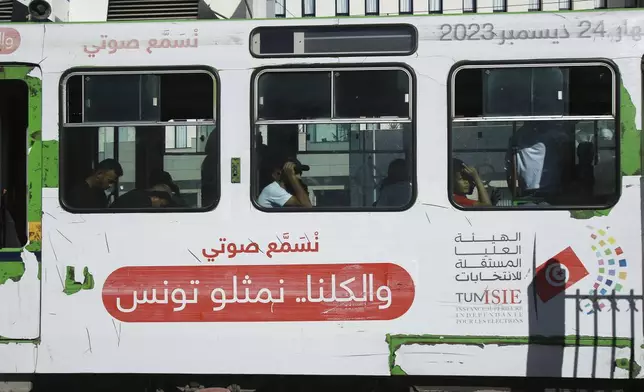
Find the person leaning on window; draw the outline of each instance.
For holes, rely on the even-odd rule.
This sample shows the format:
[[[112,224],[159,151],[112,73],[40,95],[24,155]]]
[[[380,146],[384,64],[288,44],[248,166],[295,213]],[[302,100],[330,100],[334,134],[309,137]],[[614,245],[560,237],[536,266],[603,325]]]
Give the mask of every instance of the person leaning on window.
[[[302,172],[311,169],[306,165],[302,165],[296,158],[283,158],[278,156],[267,159],[267,165],[266,169],[270,171],[272,182],[265,186],[257,199],[257,203],[264,208],[287,207],[312,207],[308,194],[302,185],[301,178]]]
[[[454,202],[463,207],[482,206],[492,206],[492,203],[485,187],[476,170],[472,167],[468,166],[461,160],[454,158],[453,161],[452,171],[453,181],[453,198]],[[475,187],[476,187],[478,195],[478,201],[470,199],[466,196],[472,194]]]

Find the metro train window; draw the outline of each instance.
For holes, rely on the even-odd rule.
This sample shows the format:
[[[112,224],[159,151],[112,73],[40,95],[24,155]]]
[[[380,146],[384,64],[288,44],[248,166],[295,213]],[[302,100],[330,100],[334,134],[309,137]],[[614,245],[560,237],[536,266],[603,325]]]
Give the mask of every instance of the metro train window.
[[[450,178],[448,190],[452,203],[461,208],[510,208],[581,209],[610,207],[618,201],[621,187],[618,150],[620,130],[616,117],[617,95],[617,73],[610,65],[603,63],[576,63],[572,64],[516,65],[466,65],[455,70],[450,77],[451,95],[451,146],[449,168]]]
[[[255,75],[253,142],[254,150],[252,191],[255,204],[264,211],[304,210],[404,210],[414,202],[415,182],[413,176],[414,160],[412,98],[413,76],[405,67],[369,67],[362,68],[264,69]]]
[[[73,70],[62,78],[61,97],[65,106],[62,114],[60,167],[61,175],[61,205],[73,212],[190,211],[213,209],[219,198],[219,138],[216,101],[218,90],[216,74],[209,69],[136,71]]]

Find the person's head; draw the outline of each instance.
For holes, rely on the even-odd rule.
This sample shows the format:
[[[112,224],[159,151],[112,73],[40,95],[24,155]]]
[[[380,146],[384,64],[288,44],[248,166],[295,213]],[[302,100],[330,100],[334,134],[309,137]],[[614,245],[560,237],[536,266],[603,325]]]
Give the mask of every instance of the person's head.
[[[162,184],[168,186],[171,191],[171,193],[175,195],[180,196],[180,189],[173,180],[171,176],[168,172],[164,171],[160,171],[150,176],[150,183],[156,185]]]
[[[391,161],[388,167],[388,174],[387,176],[391,181],[396,182],[405,181],[409,179],[409,175],[407,165],[405,159],[396,159]]]
[[[268,166],[271,176],[274,181],[281,182],[287,182],[283,168],[287,162],[291,162],[295,164],[295,173],[298,178],[301,178],[303,171],[307,171],[311,168],[307,165],[303,165],[300,161],[293,157],[274,156],[268,159],[267,160]]]
[[[148,192],[153,207],[158,208],[171,206],[172,202],[172,190],[168,185],[164,184],[157,184],[150,188]]]
[[[466,166],[464,162],[460,159],[454,158],[452,163],[453,185],[453,193],[461,195],[468,195],[472,193],[474,189],[474,182],[472,178],[465,171]]]
[[[103,190],[107,190],[114,186],[119,178],[123,175],[123,170],[120,164],[115,159],[105,159],[98,164],[88,182],[91,187],[95,187]]]

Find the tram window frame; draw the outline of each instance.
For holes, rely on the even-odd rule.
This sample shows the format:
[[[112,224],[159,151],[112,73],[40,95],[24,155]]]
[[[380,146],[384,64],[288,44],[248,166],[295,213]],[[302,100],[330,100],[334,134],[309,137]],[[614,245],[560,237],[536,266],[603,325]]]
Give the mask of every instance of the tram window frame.
[[[409,210],[417,201],[417,182],[416,178],[417,168],[417,121],[416,108],[417,78],[413,69],[405,63],[373,63],[375,64],[302,65],[267,66],[255,69],[251,77],[251,85],[250,106],[251,176],[250,197],[252,205],[258,210],[269,213],[292,212],[399,212]],[[311,125],[315,124],[324,125],[359,125],[370,130],[368,126],[396,123],[409,126],[407,138],[403,132],[401,137],[409,142],[409,150],[400,150],[408,162],[407,167],[411,188],[409,201],[404,205],[392,207],[377,207],[373,205],[357,206],[334,206],[292,207],[266,208],[259,205],[257,200],[261,190],[259,184],[260,180],[258,163],[260,159],[257,148],[257,134],[260,126],[279,125]],[[335,71],[383,71],[381,70],[404,71],[408,79],[408,97],[409,117],[365,118],[343,118],[334,116],[335,108],[334,90],[331,90],[331,101],[331,118],[288,120],[260,120],[259,115],[259,93],[258,82],[260,77],[266,73],[293,72],[311,73],[320,72],[329,72],[332,76]],[[329,151],[329,153],[342,153],[345,151]],[[380,150],[385,153],[394,153],[387,150]],[[378,154],[379,150],[375,149],[373,153]]]
[[[218,206],[221,196],[221,125],[220,116],[221,84],[219,74],[213,67],[197,65],[192,66],[142,67],[102,67],[98,68],[80,67],[67,69],[61,76],[59,82],[59,180],[60,178],[58,202],[65,211],[75,214],[147,213],[195,213],[212,211]],[[179,152],[166,151],[165,144],[161,152],[162,170],[168,172],[165,166],[165,158],[179,155],[208,157],[205,142],[212,136],[214,145],[210,150],[215,156],[213,168],[215,191],[212,197],[212,202],[205,206],[126,208],[107,207],[103,208],[79,208],[71,206],[65,201],[69,188],[77,179],[73,179],[66,175],[67,163],[67,145],[69,141],[69,130],[91,129],[98,137],[101,130],[112,128],[116,139],[121,130],[133,128],[135,135],[142,131],[154,131],[157,127],[164,135],[168,127],[173,127],[175,134],[179,126],[196,126],[198,138],[202,127],[209,127],[213,129],[202,140],[204,151],[198,151],[198,144],[194,146],[195,151]],[[99,76],[131,74],[141,76],[155,75],[204,74],[212,79],[212,108],[207,109],[212,118],[202,119],[164,119],[160,117],[155,121],[138,121],[84,122],[81,114],[81,121],[71,119],[67,84],[74,77],[91,75]],[[144,189],[153,184],[138,186],[139,178],[135,167],[134,188]],[[96,150],[93,159],[92,168],[98,163],[98,145],[92,145]],[[200,192],[183,192],[183,196],[196,194],[199,198]],[[85,97],[83,95],[79,109],[83,110]],[[152,174],[146,173],[145,182],[149,182]],[[203,161],[194,169],[200,173]],[[200,179],[196,186],[203,186]],[[115,145],[114,152],[119,149]],[[138,159],[135,151],[134,159]],[[173,178],[175,183],[180,180]],[[159,101],[163,97],[159,94]]]
[[[448,75],[447,94],[448,141],[447,182],[447,192],[449,201],[454,208],[463,211],[536,211],[589,210],[608,209],[613,207],[620,201],[622,189],[621,157],[620,88],[621,77],[618,66],[610,59],[559,59],[499,61],[462,61],[455,64],[450,70]],[[604,150],[612,150],[614,154],[613,162],[614,190],[609,196],[609,202],[602,204],[555,204],[541,205],[480,206],[476,205],[468,206],[463,206],[454,201],[454,183],[453,166],[454,154],[454,127],[455,122],[469,123],[475,127],[481,122],[497,122],[514,123],[530,121],[549,121],[563,122],[568,121],[575,121],[579,123],[585,121],[612,121],[614,125],[612,147],[605,147]],[[590,67],[592,66],[602,66],[610,70],[612,77],[612,112],[608,115],[512,116],[486,117],[482,115],[477,117],[458,117],[456,111],[456,77],[459,71],[466,69],[516,68],[567,67]],[[595,138],[593,142],[596,155],[602,150]],[[481,94],[485,93],[485,86],[481,85]],[[505,147],[509,148],[510,139]]]

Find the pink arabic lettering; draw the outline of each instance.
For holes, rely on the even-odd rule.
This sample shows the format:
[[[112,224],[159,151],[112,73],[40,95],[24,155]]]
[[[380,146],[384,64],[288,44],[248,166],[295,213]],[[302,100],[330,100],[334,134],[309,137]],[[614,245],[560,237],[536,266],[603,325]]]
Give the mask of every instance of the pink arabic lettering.
[[[118,41],[114,39],[108,40],[108,35],[101,35],[102,41],[100,45],[84,45],[84,51],[91,59],[103,50],[107,50],[107,54],[113,54],[120,50],[137,50],[146,45],[141,45],[139,40],[135,39]],[[146,51],[151,54],[154,49],[197,48],[198,46],[198,29],[194,29],[193,34],[193,38],[172,39],[168,38],[159,39],[153,38],[148,40]],[[169,31],[163,31],[163,36],[169,36]]]

